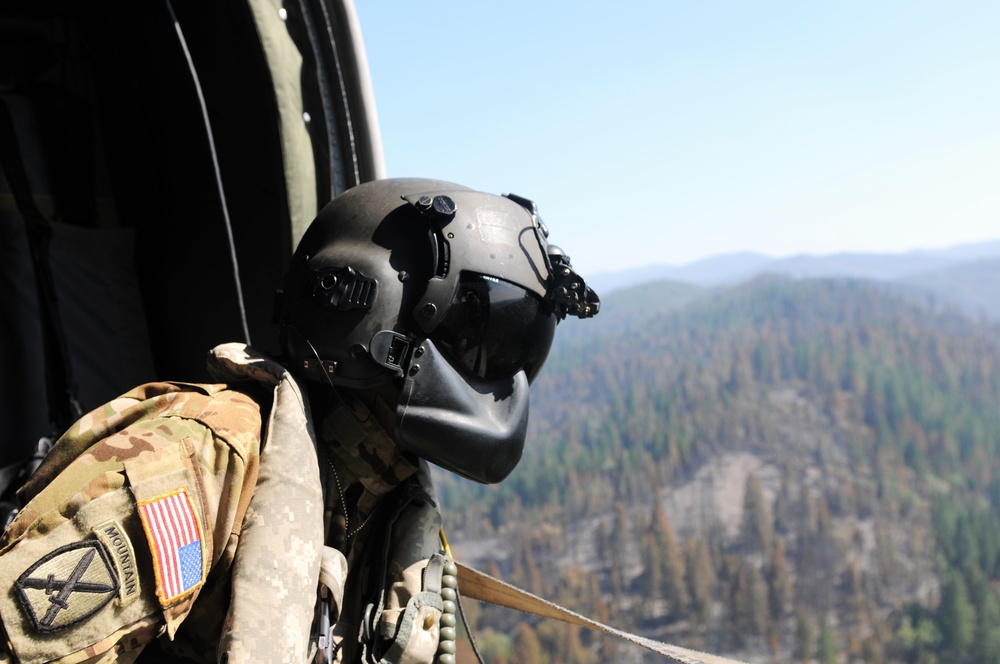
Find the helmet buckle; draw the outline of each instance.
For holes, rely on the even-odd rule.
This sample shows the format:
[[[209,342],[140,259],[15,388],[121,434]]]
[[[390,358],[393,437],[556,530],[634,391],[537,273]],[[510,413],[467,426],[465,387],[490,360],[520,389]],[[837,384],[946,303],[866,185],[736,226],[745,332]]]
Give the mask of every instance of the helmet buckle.
[[[399,333],[389,330],[381,330],[372,337],[370,344],[370,356],[378,364],[395,372],[397,376],[402,376],[410,354],[411,342],[409,338]]]

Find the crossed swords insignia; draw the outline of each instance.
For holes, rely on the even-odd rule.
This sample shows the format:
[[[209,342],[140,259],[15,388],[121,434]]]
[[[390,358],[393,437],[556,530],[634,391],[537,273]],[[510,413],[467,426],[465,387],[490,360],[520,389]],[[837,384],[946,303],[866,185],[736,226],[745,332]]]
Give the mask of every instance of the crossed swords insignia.
[[[38,630],[43,632],[54,631],[81,621],[96,612],[115,596],[118,590],[118,580],[101,545],[97,542],[88,540],[67,545],[51,552],[39,560],[21,575],[15,583],[21,594],[21,605]],[[91,569],[96,557],[102,567]],[[90,596],[86,598],[76,597],[77,593]],[[66,572],[72,564],[72,570],[66,576]],[[74,604],[71,611],[71,600]]]

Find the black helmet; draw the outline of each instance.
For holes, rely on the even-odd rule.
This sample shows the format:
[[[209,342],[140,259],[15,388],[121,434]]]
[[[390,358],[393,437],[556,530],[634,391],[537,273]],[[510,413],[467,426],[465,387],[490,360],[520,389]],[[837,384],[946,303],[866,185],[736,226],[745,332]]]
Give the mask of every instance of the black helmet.
[[[401,389],[395,425],[396,443],[424,458],[478,481],[497,482],[509,473],[520,458],[527,418],[527,386],[547,357],[557,321],[569,314],[588,318],[599,311],[599,299],[573,271],[566,256],[546,241],[547,232],[531,202],[513,195],[495,196],[446,182],[418,179],[390,179],[364,183],[338,196],[321,211],[300,242],[287,275],[279,311],[281,341],[292,370],[305,378],[360,390],[399,380]]]

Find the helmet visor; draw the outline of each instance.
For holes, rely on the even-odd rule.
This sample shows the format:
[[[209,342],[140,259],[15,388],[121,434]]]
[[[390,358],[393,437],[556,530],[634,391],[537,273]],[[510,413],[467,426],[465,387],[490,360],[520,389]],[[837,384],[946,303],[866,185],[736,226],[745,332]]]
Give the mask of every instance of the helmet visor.
[[[523,368],[530,382],[541,367],[549,351],[555,331],[556,319],[538,296],[512,283],[482,274],[462,272],[456,294],[446,314],[431,335],[437,346],[457,365],[475,376],[487,379],[509,378]]]

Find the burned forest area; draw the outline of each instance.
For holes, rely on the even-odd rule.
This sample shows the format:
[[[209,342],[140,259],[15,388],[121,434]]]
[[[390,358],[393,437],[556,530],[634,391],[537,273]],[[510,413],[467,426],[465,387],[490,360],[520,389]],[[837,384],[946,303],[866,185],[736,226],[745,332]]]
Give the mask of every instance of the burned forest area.
[[[1000,662],[1000,331],[994,321],[961,313],[941,298],[899,292],[877,282],[845,279],[794,279],[766,276],[726,288],[696,289],[669,282],[607,296],[600,326],[565,330],[533,390],[531,424],[524,459],[509,479],[498,486],[483,486],[438,473],[436,480],[455,556],[545,598],[613,626],[674,644],[753,662]],[[604,635],[467,600],[467,615],[480,649],[490,662],[653,662],[662,658]]]

